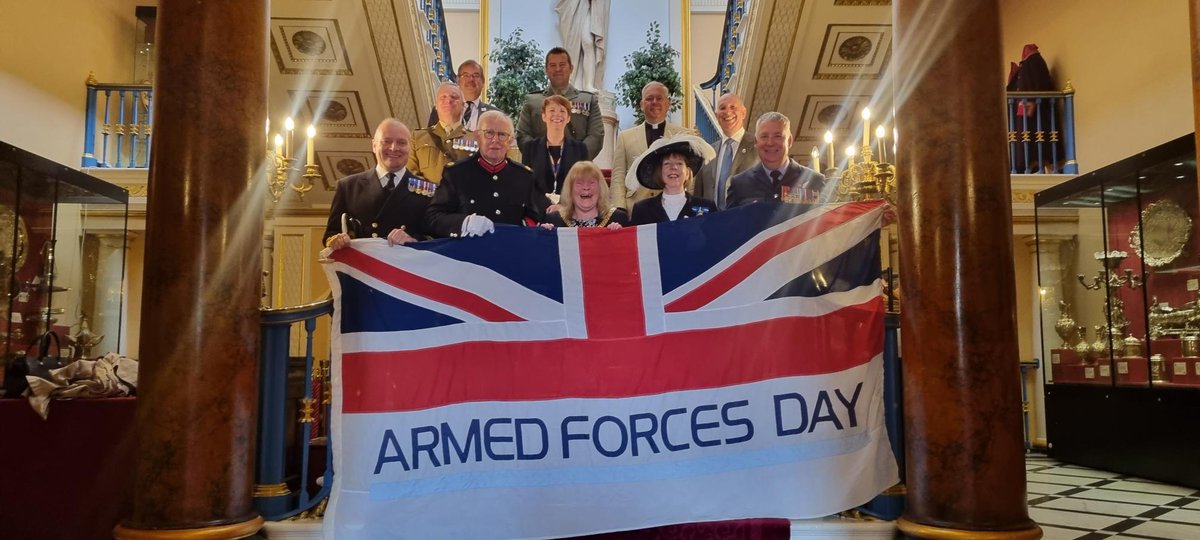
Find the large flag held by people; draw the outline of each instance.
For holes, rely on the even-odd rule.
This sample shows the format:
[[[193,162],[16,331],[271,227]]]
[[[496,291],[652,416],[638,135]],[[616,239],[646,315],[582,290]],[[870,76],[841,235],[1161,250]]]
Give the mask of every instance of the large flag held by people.
[[[681,523],[760,517],[805,518],[824,516],[863,504],[899,480],[882,418],[883,327],[878,232],[887,207],[878,201],[809,207],[763,203],[678,222],[617,230],[501,227],[488,236],[389,247],[383,240],[361,240],[330,254],[326,270],[334,292],[333,353],[333,494],[324,522],[325,538],[551,538]]]

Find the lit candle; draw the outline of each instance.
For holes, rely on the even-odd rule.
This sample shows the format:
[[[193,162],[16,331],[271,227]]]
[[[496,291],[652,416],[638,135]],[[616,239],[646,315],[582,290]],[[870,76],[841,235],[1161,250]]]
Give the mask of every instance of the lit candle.
[[[886,162],[886,158],[884,140],[886,131],[883,125],[879,125],[876,129],[875,133],[879,151],[878,162]]]
[[[854,158],[856,154],[856,149],[852,144],[846,147],[845,153],[847,157],[847,168],[854,164]]]
[[[291,158],[293,153],[293,141],[294,127],[295,127],[293,119],[290,116],[285,119],[285,128],[286,136],[284,142],[284,159]]]
[[[270,145],[272,141],[270,130],[270,121],[268,117],[265,124],[266,128],[265,131],[267,145]]]
[[[274,143],[275,153],[277,158],[283,158],[282,154],[283,138],[281,134],[276,134],[274,137]]]
[[[863,126],[863,143],[864,148],[869,148],[870,122],[870,112],[869,108],[864,107],[861,114],[864,123]]]
[[[307,141],[306,145],[307,153],[307,165],[312,166],[314,165],[314,140],[316,133],[316,127],[310,124],[307,129]]]
[[[819,156],[819,151],[817,147],[813,146],[810,154],[812,158],[813,162],[813,169],[819,172],[822,170],[820,165]]]
[[[827,146],[829,158],[830,167],[836,167],[836,161],[834,157],[833,135],[832,132],[827,130],[824,135],[824,140]]]

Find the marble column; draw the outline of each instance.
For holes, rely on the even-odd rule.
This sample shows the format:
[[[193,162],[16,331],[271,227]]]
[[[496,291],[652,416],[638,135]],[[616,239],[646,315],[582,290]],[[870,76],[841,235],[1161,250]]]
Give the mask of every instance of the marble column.
[[[905,301],[901,314],[907,481],[906,511],[897,524],[911,538],[964,538],[982,535],[992,539],[1040,538],[1041,530],[1027,517],[1012,242],[1011,197],[1008,174],[1003,89],[995,74],[1001,64],[998,0],[895,0],[893,7],[896,41],[895,69],[898,139],[900,278]]]
[[[616,144],[616,137],[620,130],[619,123],[619,118],[615,109],[615,95],[607,91],[600,91],[598,100],[601,111],[604,128],[604,136],[602,149],[594,161],[601,169],[611,169],[612,165],[614,149]]]
[[[241,538],[255,533],[263,525],[252,504],[256,428],[261,254],[265,192],[263,124],[267,115],[267,51],[269,0],[211,0],[200,2],[163,2],[159,8],[160,42],[154,100],[154,140],[147,217],[140,357],[140,381],[136,425],[138,439],[132,514],[113,531],[118,539]]]

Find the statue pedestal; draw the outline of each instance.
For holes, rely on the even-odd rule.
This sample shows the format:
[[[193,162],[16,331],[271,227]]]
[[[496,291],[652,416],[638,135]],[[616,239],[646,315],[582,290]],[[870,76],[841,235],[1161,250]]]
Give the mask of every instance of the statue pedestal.
[[[604,126],[604,140],[602,148],[594,161],[602,169],[612,169],[612,157],[616,142],[616,137],[619,130],[619,119],[614,107],[615,97],[613,93],[603,90],[599,90],[597,96]]]

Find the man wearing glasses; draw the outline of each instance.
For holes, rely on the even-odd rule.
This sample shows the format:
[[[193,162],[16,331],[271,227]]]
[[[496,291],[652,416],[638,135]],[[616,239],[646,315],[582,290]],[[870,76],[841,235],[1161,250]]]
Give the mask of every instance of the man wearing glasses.
[[[458,66],[457,75],[457,82],[461,89],[465,103],[464,109],[461,114],[461,123],[467,131],[474,131],[478,129],[479,116],[484,112],[497,109],[492,104],[482,101],[481,97],[486,84],[481,64],[474,60],[466,60]],[[439,114],[436,108],[429,115],[427,126],[432,127],[439,123]]]
[[[539,223],[549,202],[535,187],[533,176],[529,168],[507,157],[514,130],[512,120],[501,111],[487,111],[480,116],[478,130],[474,132],[479,148],[478,153],[445,167],[441,183],[425,215],[426,231],[437,237],[480,236],[494,231],[494,224],[522,225],[526,219]]]

